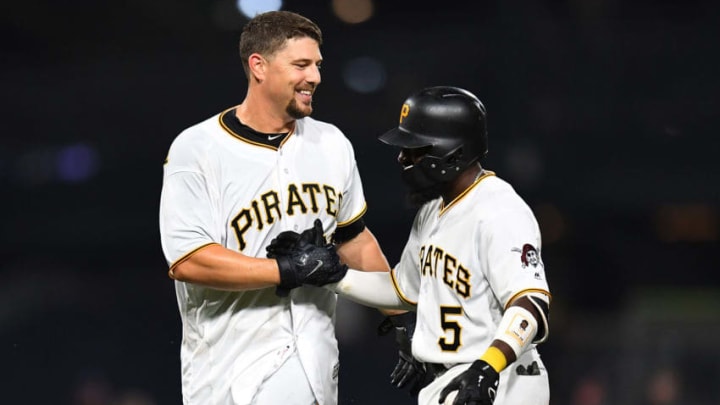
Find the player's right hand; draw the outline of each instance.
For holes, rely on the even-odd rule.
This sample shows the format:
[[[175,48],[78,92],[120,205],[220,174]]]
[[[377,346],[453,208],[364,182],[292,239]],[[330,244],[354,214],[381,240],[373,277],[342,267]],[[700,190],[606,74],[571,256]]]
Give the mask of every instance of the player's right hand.
[[[290,244],[284,245],[283,250],[275,250],[273,254],[278,263],[281,280],[277,290],[278,295],[285,295],[290,290],[304,284],[319,286],[340,281],[344,277],[348,270],[347,266],[341,263],[333,245],[326,243],[324,239],[321,220],[316,219],[313,227],[303,232],[299,237],[294,245]]]
[[[378,328],[378,334],[383,335],[388,334],[390,330],[395,330],[395,339],[398,346],[398,353],[399,359],[391,375],[391,384],[401,389],[407,387],[412,397],[417,397],[420,390],[430,383],[432,379],[431,373],[427,371],[424,364],[413,357],[411,348],[413,335],[415,330],[416,320],[416,312],[407,312],[399,315],[391,315],[385,318]]]
[[[439,403],[443,404],[448,395],[454,391],[458,391],[457,395],[451,405],[492,405],[495,399],[499,382],[499,374],[486,362],[482,360],[476,360],[467,370],[453,379],[443,389],[440,394]]]

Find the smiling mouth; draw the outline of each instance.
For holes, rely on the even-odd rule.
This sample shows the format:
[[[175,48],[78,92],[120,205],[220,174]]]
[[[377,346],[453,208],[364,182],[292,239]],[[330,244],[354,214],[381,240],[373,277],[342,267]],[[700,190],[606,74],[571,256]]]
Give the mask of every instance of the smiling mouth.
[[[299,90],[295,92],[300,96],[300,97],[303,102],[308,103],[312,102],[313,92],[310,90]]]

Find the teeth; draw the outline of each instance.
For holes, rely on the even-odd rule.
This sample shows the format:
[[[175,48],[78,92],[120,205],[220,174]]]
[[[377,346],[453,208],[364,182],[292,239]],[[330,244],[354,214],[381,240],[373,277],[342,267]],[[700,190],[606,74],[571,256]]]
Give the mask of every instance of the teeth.
[[[306,95],[310,95],[312,94],[311,91],[304,90],[300,90],[302,91],[298,91],[302,94]]]

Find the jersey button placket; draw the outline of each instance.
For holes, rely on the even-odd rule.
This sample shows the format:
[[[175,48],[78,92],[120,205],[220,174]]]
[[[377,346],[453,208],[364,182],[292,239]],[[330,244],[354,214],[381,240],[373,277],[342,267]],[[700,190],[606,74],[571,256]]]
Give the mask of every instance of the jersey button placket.
[[[282,202],[287,201],[287,185],[291,183],[290,171],[287,167],[288,163],[284,157],[283,149],[279,148],[276,163],[277,171],[278,189],[279,187],[278,193]],[[286,305],[289,310],[290,318],[290,323],[291,333],[293,337],[293,343],[296,347],[297,333],[295,330],[295,324],[296,308],[292,299],[292,291],[288,300],[287,299]],[[285,211],[288,208],[282,203],[281,205],[283,212],[282,218],[280,222],[282,231],[283,230],[289,229],[291,221]],[[293,231],[298,231],[299,227],[296,223],[292,227]]]
[[[287,185],[290,184],[290,178],[289,171],[286,160],[283,157],[282,149],[279,149],[276,161],[276,175],[279,198],[281,202],[280,206],[282,211],[286,210],[285,201],[287,201]],[[283,212],[280,222],[281,228],[281,232],[290,228],[290,221],[287,215]]]

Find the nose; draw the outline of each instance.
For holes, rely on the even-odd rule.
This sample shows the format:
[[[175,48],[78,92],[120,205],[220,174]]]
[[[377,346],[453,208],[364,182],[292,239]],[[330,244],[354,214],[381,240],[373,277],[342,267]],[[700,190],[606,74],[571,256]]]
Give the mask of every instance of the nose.
[[[406,149],[402,149],[399,153],[397,160],[401,165],[405,167],[409,166],[413,164],[413,162]]]
[[[306,81],[309,83],[315,84],[316,85],[320,84],[321,80],[321,76],[319,67],[316,65],[311,65],[307,71]]]

